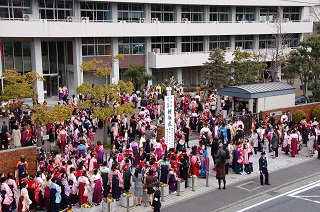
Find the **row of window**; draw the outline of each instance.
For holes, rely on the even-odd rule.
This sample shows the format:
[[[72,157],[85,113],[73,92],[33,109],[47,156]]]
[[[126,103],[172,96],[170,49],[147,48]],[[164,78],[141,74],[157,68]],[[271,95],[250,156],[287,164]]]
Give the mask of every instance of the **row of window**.
[[[39,16],[42,19],[57,20],[63,20],[74,14],[73,9],[74,5],[72,0],[38,0],[39,12]],[[255,7],[250,7],[238,6],[236,8],[235,21],[273,21],[278,15],[278,7],[260,7],[258,12]],[[80,2],[80,11],[81,17],[87,17],[91,20],[102,21],[111,21],[111,4],[108,2],[86,2]],[[11,19],[21,19],[24,14],[31,14],[31,7],[30,0],[0,0],[0,18]],[[146,16],[145,11],[145,4],[122,3],[117,4],[117,10],[118,20],[138,22],[139,21]],[[169,22],[176,21],[176,6],[169,4],[165,5],[157,4],[151,4],[151,17],[160,19],[158,21]],[[194,5],[182,5],[181,10],[181,17],[193,22],[200,22],[205,21],[205,17],[204,6]],[[231,21],[231,7],[227,6],[209,6],[209,21],[220,21],[222,22]],[[283,18],[287,18],[290,20],[300,20],[300,7],[284,7],[283,12]],[[257,11],[259,14],[258,20],[256,20],[256,15]]]
[[[82,38],[82,52],[83,56],[104,55],[111,55],[111,38]],[[145,45],[144,38],[138,37],[134,37],[130,38],[118,38],[118,47],[119,53],[124,54],[145,54]],[[204,36],[185,36],[181,38],[181,48],[182,52],[195,52],[204,51]],[[160,53],[169,53],[171,48],[176,48],[176,37],[170,36],[166,37],[151,37],[151,49],[160,49]],[[209,49],[211,50],[215,48],[219,48],[225,50],[231,46],[230,36],[208,36]],[[254,49],[254,35],[239,35],[235,37],[235,47],[241,47],[244,49]],[[275,44],[275,39],[274,35],[259,35],[259,48],[274,48]],[[299,42],[299,38],[298,34],[294,34],[290,35],[283,35],[281,39],[285,40],[285,44],[289,47],[297,47]]]

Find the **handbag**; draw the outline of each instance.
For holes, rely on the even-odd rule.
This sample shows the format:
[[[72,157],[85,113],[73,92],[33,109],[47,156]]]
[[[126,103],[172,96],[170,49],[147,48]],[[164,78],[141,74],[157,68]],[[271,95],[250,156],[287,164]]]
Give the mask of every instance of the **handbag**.
[[[86,186],[83,194],[83,196],[88,197],[89,196],[89,192],[87,187]]]

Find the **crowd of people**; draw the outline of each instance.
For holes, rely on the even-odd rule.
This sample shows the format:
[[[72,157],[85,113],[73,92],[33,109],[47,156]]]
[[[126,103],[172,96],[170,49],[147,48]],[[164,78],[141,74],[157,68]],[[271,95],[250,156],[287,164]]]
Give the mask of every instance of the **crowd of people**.
[[[176,129],[175,148],[168,148],[164,139],[158,135],[159,127],[163,122],[163,106],[160,100],[164,94],[160,86],[146,88],[142,93],[124,94],[120,96],[121,102],[113,104],[111,108],[126,102],[133,102],[140,112],[130,117],[115,114],[108,119],[108,138],[111,142],[110,151],[106,152],[102,142],[95,140],[95,132],[102,128],[103,122],[92,118],[94,107],[79,111],[76,107],[71,118],[63,122],[56,122],[41,128],[41,133],[49,135],[51,149],[50,156],[42,149],[37,158],[38,165],[36,173],[30,173],[24,156],[18,161],[15,173],[1,173],[1,204],[3,212],[9,212],[18,207],[18,211],[43,210],[54,212],[91,202],[99,206],[105,197],[111,197],[118,202],[123,193],[134,191],[136,207],[141,205],[143,190],[150,196],[149,202],[151,206],[159,207],[159,202],[154,200],[159,198],[158,183],[162,186],[168,186],[171,194],[178,190],[178,182],[184,181],[186,187],[191,177],[206,177],[210,171],[210,154],[212,158],[219,189],[226,189],[226,181],[225,177],[231,169],[238,174],[249,174],[253,172],[254,157],[259,153],[272,152],[275,159],[278,155],[279,146],[287,154],[295,157],[302,143],[307,143],[310,157],[318,147],[315,141],[319,141],[320,130],[316,121],[309,123],[304,120],[298,125],[293,125],[290,111],[282,116],[278,123],[273,115],[264,119],[251,121],[252,135],[249,139],[244,136],[244,119],[252,117],[244,113],[239,116],[231,115],[227,121],[217,109],[217,95],[210,92],[202,102],[199,91],[194,94],[184,93],[179,86],[175,88],[175,123]],[[1,136],[2,148],[17,147],[37,144],[37,126],[32,121],[28,112],[17,109],[10,114],[8,127],[3,121]],[[79,99],[74,96],[71,100],[74,105],[79,101],[90,101],[90,96],[84,95]],[[190,147],[188,142],[193,134],[197,134],[198,144]],[[226,97],[221,103],[221,108],[228,110],[228,101]],[[260,171],[265,173],[267,163],[263,161],[265,168]]]

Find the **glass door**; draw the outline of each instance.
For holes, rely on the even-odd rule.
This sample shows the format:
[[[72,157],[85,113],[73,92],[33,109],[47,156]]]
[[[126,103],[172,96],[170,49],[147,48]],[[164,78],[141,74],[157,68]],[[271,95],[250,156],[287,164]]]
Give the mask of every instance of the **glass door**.
[[[44,89],[45,93],[47,96],[47,98],[49,98],[53,96],[58,96],[58,92],[59,86],[58,88],[59,83],[58,79],[58,75],[48,75],[43,77],[45,78],[44,85]]]

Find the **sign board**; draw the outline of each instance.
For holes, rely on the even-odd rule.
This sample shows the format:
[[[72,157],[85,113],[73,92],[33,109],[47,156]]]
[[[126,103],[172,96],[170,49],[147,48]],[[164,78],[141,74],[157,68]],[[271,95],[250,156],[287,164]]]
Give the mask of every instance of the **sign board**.
[[[167,146],[168,150],[170,148],[174,148],[175,128],[175,122],[174,117],[175,119],[174,106],[174,96],[172,95],[170,96],[165,96],[165,112],[165,142]]]
[[[271,117],[274,112],[275,116],[281,116],[282,115],[282,111],[281,110],[279,111],[270,112],[270,115]]]
[[[43,140],[49,140],[49,135],[44,135],[43,138]]]

